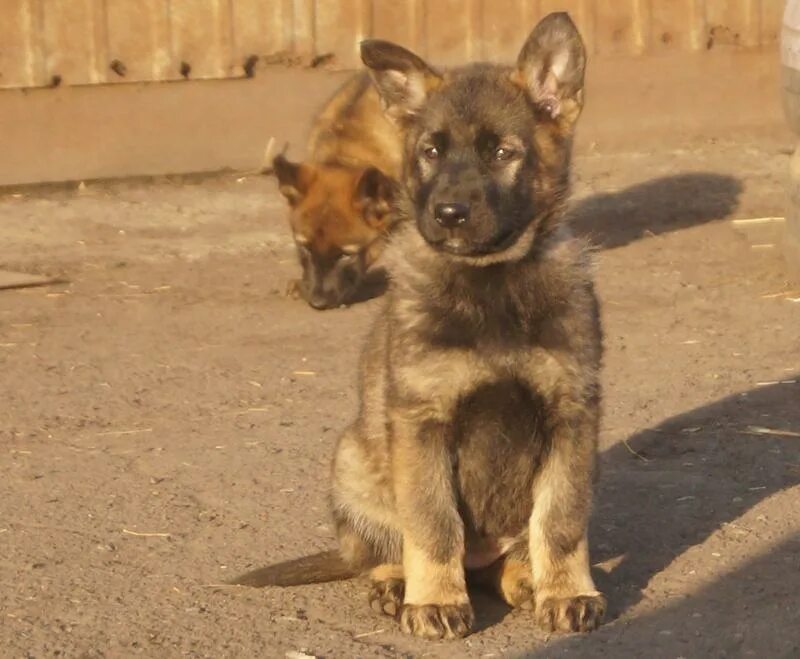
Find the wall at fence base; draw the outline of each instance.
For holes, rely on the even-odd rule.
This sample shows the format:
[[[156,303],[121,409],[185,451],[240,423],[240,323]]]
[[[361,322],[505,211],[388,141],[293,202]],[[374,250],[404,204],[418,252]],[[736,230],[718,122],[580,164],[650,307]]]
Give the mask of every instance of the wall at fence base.
[[[247,170],[260,166],[266,142],[273,136],[278,149],[288,140],[295,155],[302,155],[306,129],[316,109],[347,74],[275,67],[247,80],[100,86],[0,92],[0,135],[4,135],[0,163],[0,185],[143,175],[214,171],[225,169]],[[698,139],[738,139],[745,135],[771,136],[791,144],[781,107],[779,69],[773,54],[744,54],[733,57],[678,56],[667,58],[594,58],[588,73],[587,107],[578,132],[577,151],[626,149],[639,150],[677,146]]]

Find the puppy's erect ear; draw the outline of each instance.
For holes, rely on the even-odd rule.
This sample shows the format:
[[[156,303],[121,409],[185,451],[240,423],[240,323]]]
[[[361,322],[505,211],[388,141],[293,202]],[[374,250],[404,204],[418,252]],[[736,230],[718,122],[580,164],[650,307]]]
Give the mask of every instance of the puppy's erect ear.
[[[393,120],[401,121],[415,114],[424,103],[428,93],[441,82],[441,76],[418,56],[404,48],[391,42],[380,40],[366,40],[361,42],[361,57],[369,72],[376,86],[386,112]]]
[[[280,192],[288,201],[291,206],[296,205],[306,194],[314,176],[314,171],[309,165],[293,163],[287,159],[282,155],[278,155],[273,160],[273,170],[278,180]]]
[[[369,167],[364,170],[359,179],[357,186],[357,196],[362,201],[369,200],[390,199],[392,195],[392,190],[393,184],[392,180],[375,167]]]
[[[394,181],[376,168],[370,166],[362,174],[357,184],[356,193],[356,203],[359,208],[366,223],[376,229],[382,229],[388,227],[391,221],[391,205],[394,194]]]
[[[566,12],[550,13],[537,24],[525,43],[518,57],[516,70],[512,75],[512,79],[527,91],[534,103],[552,118],[561,118],[573,123],[578,117],[583,105],[583,90],[586,61],[586,51],[578,30]]]

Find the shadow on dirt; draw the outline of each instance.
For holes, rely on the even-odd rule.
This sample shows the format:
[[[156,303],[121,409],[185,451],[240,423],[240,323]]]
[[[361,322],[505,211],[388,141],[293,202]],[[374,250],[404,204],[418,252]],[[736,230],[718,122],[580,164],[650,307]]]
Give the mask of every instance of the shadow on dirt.
[[[500,623],[513,610],[492,590],[484,586],[469,584],[469,597],[472,604],[475,616],[475,622],[472,633],[476,633]]]
[[[689,547],[703,542],[713,531],[733,522],[761,500],[785,488],[800,484],[800,438],[791,434],[800,431],[800,375],[788,377],[785,384],[777,383],[734,395],[670,419],[655,428],[643,431],[609,449],[601,457],[602,470],[592,534],[595,562],[624,554],[625,558],[609,575],[598,575],[598,586],[609,595],[611,619],[641,599],[641,591],[649,581]]]
[[[610,622],[639,601],[650,580],[691,547],[702,543],[720,527],[735,541],[746,543],[759,532],[736,522],[748,509],[781,490],[800,484],[800,373],[783,382],[755,388],[672,418],[654,428],[638,433],[608,450],[601,456],[602,470],[591,534],[594,563],[624,557],[610,572],[595,571],[597,586],[608,595]],[[776,548],[690,596],[636,621],[610,624],[589,637],[566,637],[529,656],[596,656],[599,641],[615,645],[611,656],[640,656],[644,648],[674,648],[679,657],[681,648],[692,650],[692,656],[743,656],[743,649],[756,651],[753,656],[796,656],[800,640],[800,610],[796,605],[796,593],[800,585],[800,535],[795,534]],[[702,581],[702,575],[687,576],[687,581]],[[781,520],[763,520],[763,524],[781,525]]]
[[[553,638],[547,647],[519,655],[524,657],[665,656],[740,656],[781,657],[800,656],[800,611],[795,602],[800,582],[800,533],[792,534],[772,550],[748,562],[691,595],[675,598],[675,603],[634,620],[613,621],[642,598],[649,581],[692,546],[703,543],[716,529],[724,528],[734,542],[746,543],[759,532],[736,522],[750,508],[779,491],[800,484],[800,438],[792,434],[800,431],[800,373],[778,383],[734,395],[678,416],[628,439],[629,448],[620,442],[602,455],[602,470],[591,534],[594,563],[624,556],[609,573],[595,570],[596,585],[607,594],[610,606],[607,624],[594,634]],[[692,581],[703,582],[702,574],[686,575],[689,593]],[[768,519],[761,523],[782,526],[781,520]]]
[[[550,643],[546,648],[521,655],[530,659],[550,657],[594,657],[598,656],[629,657],[653,656],[740,657],[800,657],[800,609],[797,605],[797,590],[800,579],[800,534],[787,539],[770,551],[743,565],[724,577],[671,605],[626,624],[622,622],[604,627],[591,635],[563,637]]]
[[[623,246],[643,237],[660,234],[689,227],[725,217],[737,207],[739,196],[743,189],[740,181],[734,177],[711,173],[692,173],[654,179],[614,193],[593,195],[574,203],[571,211],[572,225],[577,234],[589,236],[595,245],[606,249]]]

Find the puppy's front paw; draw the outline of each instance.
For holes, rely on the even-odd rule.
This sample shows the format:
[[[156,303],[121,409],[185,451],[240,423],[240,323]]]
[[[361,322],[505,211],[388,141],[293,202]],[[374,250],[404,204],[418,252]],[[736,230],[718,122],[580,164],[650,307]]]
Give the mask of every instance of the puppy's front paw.
[[[443,605],[416,605],[408,604],[403,606],[400,615],[400,628],[405,633],[410,634],[432,640],[461,638],[467,635],[471,631],[474,620],[474,615],[470,603],[465,604]]]
[[[371,608],[377,612],[396,617],[401,610],[404,594],[405,581],[401,579],[393,578],[379,581],[374,581],[371,585],[370,593],[368,597]]]
[[[511,607],[529,610],[534,607],[534,593],[531,577],[526,575],[510,582],[506,580],[502,585],[502,597]]]
[[[534,608],[534,590],[530,564],[526,561],[521,561],[507,558],[502,565],[497,586],[500,594],[509,605],[514,608],[530,609]]]
[[[564,598],[546,598],[536,604],[536,616],[538,624],[546,631],[571,632],[583,632],[592,631],[598,628],[602,621],[606,610],[606,599],[601,593]]]

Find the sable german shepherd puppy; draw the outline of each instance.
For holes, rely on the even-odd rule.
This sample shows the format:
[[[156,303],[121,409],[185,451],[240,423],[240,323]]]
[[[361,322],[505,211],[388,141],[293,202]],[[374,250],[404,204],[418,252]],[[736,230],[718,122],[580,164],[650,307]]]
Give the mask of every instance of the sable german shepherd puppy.
[[[583,104],[585,52],[581,38],[567,14],[558,12],[543,19],[529,36],[513,69],[480,63],[441,74],[409,51],[384,41],[364,41],[361,55],[403,140],[404,163],[399,206],[411,221],[398,228],[386,256],[393,279],[386,308],[368,339],[361,367],[361,408],[357,420],[339,439],[333,466],[333,508],[340,550],[257,570],[238,579],[238,584],[283,585],[340,578],[369,569],[372,607],[397,617],[404,632],[432,639],[465,636],[474,624],[465,575],[494,586],[509,606],[533,608],[537,623],[546,630],[587,631],[599,626],[607,604],[591,579],[587,537],[600,411],[601,330],[586,244],[572,237],[564,223],[573,130]]]
[[[308,146],[311,160],[299,164],[290,162],[281,154],[274,159],[273,166],[282,193],[290,205],[290,222],[303,272],[303,278],[289,285],[315,308],[324,309],[351,302],[364,282],[367,271],[383,250],[385,238],[393,223],[391,210],[394,182],[400,171],[401,146],[397,132],[385,117],[378,95],[366,74],[360,74],[347,82],[328,102],[315,120]]]

